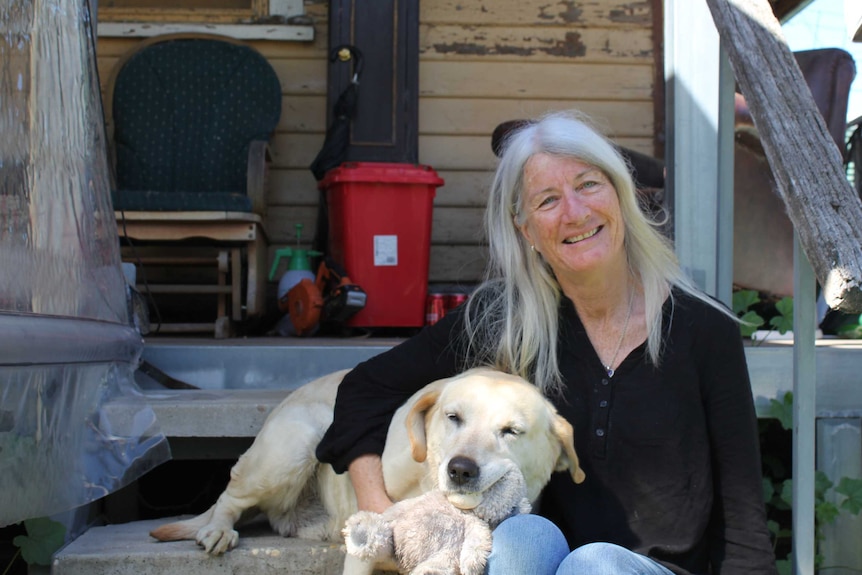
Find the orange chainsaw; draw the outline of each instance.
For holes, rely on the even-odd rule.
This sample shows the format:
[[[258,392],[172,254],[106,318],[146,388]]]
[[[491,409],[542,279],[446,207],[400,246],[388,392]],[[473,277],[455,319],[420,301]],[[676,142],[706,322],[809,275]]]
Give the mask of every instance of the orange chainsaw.
[[[325,258],[320,264],[314,281],[304,278],[287,292],[288,313],[297,336],[313,335],[321,323],[343,323],[366,306],[367,295],[360,286],[353,284],[342,268],[329,258]]]

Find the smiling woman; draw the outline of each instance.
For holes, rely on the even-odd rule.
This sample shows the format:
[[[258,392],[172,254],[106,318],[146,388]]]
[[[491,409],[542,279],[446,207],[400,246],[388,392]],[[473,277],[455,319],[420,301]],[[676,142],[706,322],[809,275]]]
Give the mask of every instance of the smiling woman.
[[[385,509],[390,503],[380,471],[382,444],[395,405],[433,378],[448,377],[467,367],[489,365],[533,382],[548,396],[572,428],[586,479],[578,485],[557,474],[543,491],[537,515],[518,515],[503,522],[495,532],[486,574],[525,572],[536,574],[596,573],[678,575],[712,572],[739,575],[774,575],[774,561],[762,500],[757,425],[738,324],[730,311],[696,289],[681,270],[668,241],[639,207],[630,168],[616,147],[579,112],[553,113],[521,126],[506,138],[488,200],[485,220],[491,260],[486,279],[462,305],[406,342],[354,368],[339,387],[333,422],[317,449],[319,460],[348,469],[362,509]]]

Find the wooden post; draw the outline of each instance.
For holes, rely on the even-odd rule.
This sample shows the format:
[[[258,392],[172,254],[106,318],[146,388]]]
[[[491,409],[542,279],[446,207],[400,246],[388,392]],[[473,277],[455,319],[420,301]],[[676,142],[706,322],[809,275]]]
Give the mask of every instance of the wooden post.
[[[724,48],[727,52],[738,83],[749,107],[782,198],[829,306],[850,313],[862,313],[862,203],[845,177],[842,159],[786,42],[768,0],[707,0]]]

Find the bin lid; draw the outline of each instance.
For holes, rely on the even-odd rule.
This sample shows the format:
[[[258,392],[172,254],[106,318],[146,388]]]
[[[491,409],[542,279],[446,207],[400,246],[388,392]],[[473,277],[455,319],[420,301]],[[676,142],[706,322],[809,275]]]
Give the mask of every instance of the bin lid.
[[[427,165],[402,163],[366,162],[346,162],[328,171],[318,185],[319,189],[325,189],[333,184],[345,182],[423,184],[437,186],[442,186],[445,182],[438,175],[434,169]]]

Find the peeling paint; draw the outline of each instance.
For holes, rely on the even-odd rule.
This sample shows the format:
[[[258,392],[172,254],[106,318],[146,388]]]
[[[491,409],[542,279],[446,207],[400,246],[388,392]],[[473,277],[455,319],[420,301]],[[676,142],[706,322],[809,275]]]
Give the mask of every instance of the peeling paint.
[[[576,23],[581,22],[581,18],[583,14],[583,10],[579,8],[579,3],[572,0],[562,0],[554,4],[539,6],[539,12],[537,17],[541,20],[558,20],[564,23]],[[559,10],[562,6],[562,11]]]
[[[559,13],[559,17],[566,23],[575,23],[580,21],[583,12],[573,0],[564,0],[559,3],[565,7],[565,11]]]
[[[567,32],[564,40],[555,42],[554,46],[547,48],[542,48],[541,51],[549,55],[574,58],[575,57],[583,57],[586,53],[586,47],[581,40],[581,34],[574,32]]]
[[[436,52],[442,54],[451,54],[475,56],[502,55],[525,57],[529,57],[538,53],[542,53],[553,56],[572,58],[585,56],[586,52],[586,47],[581,40],[580,34],[572,32],[566,34],[565,40],[558,41],[546,40],[537,40],[550,45],[545,48],[532,48],[514,44],[496,44],[491,47],[478,43],[464,42],[442,43],[434,44],[433,47]]]
[[[645,2],[635,2],[625,7],[609,11],[609,19],[614,22],[618,23],[641,24],[651,24],[652,18],[649,4]]]
[[[507,46],[497,44],[499,45],[495,45],[495,53],[505,55],[515,55],[524,57],[533,55],[535,51],[531,49],[525,47],[517,46]]]
[[[554,20],[555,16],[547,12],[551,9],[551,5],[539,6],[539,12],[537,16],[539,20]]]
[[[606,40],[601,50],[603,52],[609,54],[613,53],[612,52],[609,40]]]
[[[443,44],[434,44],[433,46],[435,51],[442,54],[480,55],[487,55],[489,52],[488,48],[479,44],[474,43],[456,42],[457,43]]]

